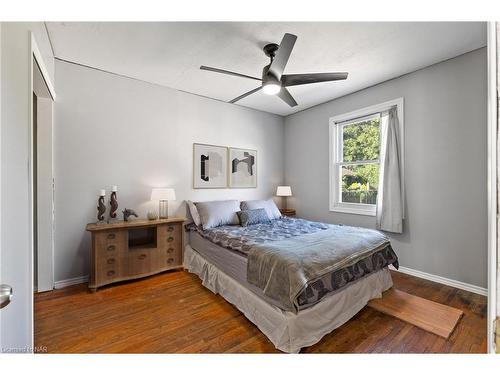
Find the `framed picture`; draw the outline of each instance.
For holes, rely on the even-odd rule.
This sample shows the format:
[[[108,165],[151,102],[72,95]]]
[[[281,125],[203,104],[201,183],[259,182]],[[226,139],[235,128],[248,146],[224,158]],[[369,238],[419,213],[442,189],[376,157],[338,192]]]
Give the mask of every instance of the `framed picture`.
[[[229,187],[234,188],[257,188],[257,151],[253,150],[236,148],[229,148]]]
[[[227,169],[228,157],[228,151],[227,147],[193,143],[193,186],[195,189],[208,188],[226,188],[228,183]]]

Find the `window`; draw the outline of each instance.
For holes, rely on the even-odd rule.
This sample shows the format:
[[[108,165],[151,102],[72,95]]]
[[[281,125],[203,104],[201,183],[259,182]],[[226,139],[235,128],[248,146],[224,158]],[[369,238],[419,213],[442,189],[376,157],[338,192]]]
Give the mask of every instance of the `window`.
[[[379,179],[382,125],[381,114],[394,105],[398,105],[398,116],[402,116],[402,98],[397,100],[366,108],[330,119],[330,211],[367,215],[374,216],[376,212],[376,205],[379,186]],[[399,124],[402,126],[402,119]]]

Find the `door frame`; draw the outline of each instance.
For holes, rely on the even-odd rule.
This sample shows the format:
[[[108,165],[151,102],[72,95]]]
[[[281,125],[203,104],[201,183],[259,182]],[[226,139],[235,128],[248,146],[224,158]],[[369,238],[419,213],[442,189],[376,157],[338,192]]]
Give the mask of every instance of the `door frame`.
[[[498,104],[497,97],[497,47],[496,22],[488,22],[487,27],[488,81],[488,122],[487,126],[488,138],[488,179],[487,183],[488,189],[488,295],[487,334],[488,353],[495,353],[495,329],[494,324],[497,314],[496,308],[497,300],[497,245],[498,234],[497,213],[498,149],[497,141],[498,129],[497,131],[498,113],[497,108]]]
[[[0,22],[0,168],[1,166],[1,159],[2,149],[1,145],[2,129],[2,56],[1,58],[2,52],[2,34],[3,22]],[[1,231],[2,226],[1,215],[0,216],[0,264],[1,266],[2,246],[2,238]],[[0,213],[2,206],[2,174],[0,170]],[[0,328],[1,330],[2,313],[2,309],[0,309]],[[0,333],[0,349],[3,348],[2,341],[2,336]],[[0,284],[3,279],[1,273],[2,273],[0,265]]]
[[[34,120],[33,113],[33,102],[32,97],[34,89],[34,78],[33,71],[35,67],[34,60],[37,64],[52,100],[55,101],[56,95],[54,87],[37,43],[33,32],[29,32],[29,39],[30,52],[29,61],[29,101],[29,127],[28,134],[29,149],[28,172],[29,194],[29,210],[28,214],[29,226],[29,237],[31,276],[31,294],[33,294],[34,282],[34,269],[37,265],[33,264],[34,244],[34,203],[34,178],[33,173],[34,155],[33,142],[37,141],[33,137]],[[32,340],[32,345],[34,340],[34,325],[33,318],[31,322]],[[32,303],[32,317],[34,317],[34,303]],[[54,262],[54,254],[52,248],[52,265]],[[52,237],[54,230],[52,227]],[[54,279],[52,274],[52,280]]]

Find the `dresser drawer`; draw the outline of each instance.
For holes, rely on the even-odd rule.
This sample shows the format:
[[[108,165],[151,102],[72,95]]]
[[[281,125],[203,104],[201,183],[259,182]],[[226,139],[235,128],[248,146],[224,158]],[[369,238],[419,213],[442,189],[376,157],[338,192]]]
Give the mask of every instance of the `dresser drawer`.
[[[175,247],[173,248],[180,246],[182,239],[182,227],[181,225],[177,225],[173,224],[175,225],[167,225],[166,228],[166,246],[169,247]]]
[[[117,280],[121,277],[119,271],[115,269],[104,269],[97,273],[97,283],[100,284],[105,284]]]
[[[126,237],[127,233],[124,231],[104,231],[95,235],[95,245],[98,258],[105,257],[112,255],[117,255],[121,249],[125,248],[127,239]]]
[[[106,283],[118,279],[122,277],[122,266],[120,257],[116,256],[109,256],[107,257],[102,257],[97,260],[97,279],[98,283]]]
[[[152,260],[155,254],[150,250],[135,250],[133,251],[129,251],[126,257],[126,272],[128,276],[137,276],[148,273],[152,272]]]
[[[179,247],[182,242],[182,226],[175,223],[170,224],[165,224],[159,227],[158,228],[158,249],[163,251],[168,248],[175,248]]]
[[[167,246],[167,249],[162,252],[161,255],[162,259],[160,260],[161,262],[162,267],[166,267],[168,268],[177,266],[182,265],[181,256],[181,251],[179,246]]]

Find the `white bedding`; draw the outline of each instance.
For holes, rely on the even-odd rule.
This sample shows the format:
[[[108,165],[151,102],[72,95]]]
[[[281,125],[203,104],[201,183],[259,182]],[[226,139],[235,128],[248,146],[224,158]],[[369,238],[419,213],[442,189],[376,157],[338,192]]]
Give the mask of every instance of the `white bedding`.
[[[184,267],[190,272],[199,276],[203,285],[214,293],[219,294],[239,310],[267,336],[277,349],[290,353],[298,353],[300,349],[317,343],[321,338],[346,322],[364,307],[368,301],[374,298],[380,298],[382,292],[392,287],[392,281],[389,270],[385,268],[369,275],[351,284],[337,293],[325,298],[315,305],[296,314],[279,308],[268,303],[246,288],[212,264],[187,244],[184,254]]]

